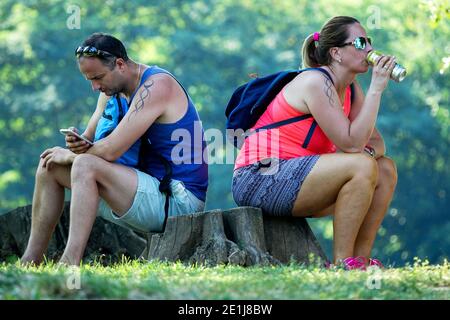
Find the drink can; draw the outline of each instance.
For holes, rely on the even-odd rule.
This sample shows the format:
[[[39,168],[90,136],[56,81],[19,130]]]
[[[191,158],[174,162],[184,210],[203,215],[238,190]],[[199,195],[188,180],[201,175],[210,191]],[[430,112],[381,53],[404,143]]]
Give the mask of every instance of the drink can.
[[[401,65],[397,63],[396,62],[394,68],[392,71],[390,78],[397,82],[400,82],[406,77],[407,73],[406,68]],[[372,67],[378,58],[384,54],[379,51],[374,50],[368,53],[366,60]]]

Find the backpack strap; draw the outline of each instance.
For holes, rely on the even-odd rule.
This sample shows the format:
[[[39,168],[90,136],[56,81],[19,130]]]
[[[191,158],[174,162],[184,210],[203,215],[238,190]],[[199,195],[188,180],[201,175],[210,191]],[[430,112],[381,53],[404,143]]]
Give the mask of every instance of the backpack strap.
[[[302,71],[315,70],[319,71],[321,72],[327,76],[334,86],[334,82],[331,76],[328,71],[322,68],[318,67],[316,68],[308,68]]]
[[[311,140],[316,127],[317,127],[318,124],[317,123],[314,119],[309,130],[305,139],[302,145],[302,148],[306,149],[308,146]],[[328,77],[328,78],[332,83],[334,86],[334,82],[331,76],[327,70],[320,68],[310,68],[309,70],[313,69],[321,72]]]
[[[117,101],[119,109],[118,119],[118,123],[122,120],[125,115],[125,114],[121,101],[120,94],[116,94],[115,98]]]
[[[310,114],[306,114],[304,115],[298,116],[280,121],[258,128],[251,132],[251,134],[259,132],[259,131],[271,129],[283,126],[289,124],[307,119],[312,117],[312,115]]]
[[[315,129],[317,126],[317,122],[314,120],[307,135],[303,144],[302,143],[302,148],[304,148],[306,149],[309,144]],[[351,104],[353,104],[355,92],[354,86],[354,82],[350,84],[351,96]],[[323,69],[319,68],[316,69],[319,70],[326,74],[333,84],[334,86],[334,83],[331,77],[327,71]]]
[[[166,194],[164,210],[165,214],[163,225],[163,232],[164,232],[168,217],[169,205],[169,201],[172,191],[170,185],[171,180],[172,176],[172,168],[170,162],[152,148],[151,144],[149,143],[144,134],[141,138],[141,144],[139,152],[138,168],[142,170],[146,167],[144,161],[145,157],[144,153],[146,148],[150,152],[155,155],[164,166],[165,170],[165,174],[161,180],[160,179],[159,191]],[[115,97],[118,103],[119,110],[118,121],[119,123],[125,115],[124,109],[121,102],[120,96],[118,93]]]
[[[303,145],[302,143],[302,148],[306,149],[309,144],[309,143],[311,139],[315,129],[317,125],[317,121],[316,123],[315,119],[312,123],[310,128],[305,139]]]
[[[156,151],[154,149],[144,134],[141,138],[141,144],[139,153],[138,168],[143,171],[145,167],[145,161],[144,163],[145,156],[145,152],[149,152],[155,155],[158,159],[163,165],[165,170],[165,173],[162,179],[158,179],[160,183],[159,187],[159,191],[166,194],[164,209],[165,215],[163,224],[163,228],[162,232],[164,232],[166,225],[168,217],[169,209],[169,200],[171,195],[172,197],[172,192],[170,184],[172,179],[172,175],[173,173],[171,163],[166,159],[162,155]]]

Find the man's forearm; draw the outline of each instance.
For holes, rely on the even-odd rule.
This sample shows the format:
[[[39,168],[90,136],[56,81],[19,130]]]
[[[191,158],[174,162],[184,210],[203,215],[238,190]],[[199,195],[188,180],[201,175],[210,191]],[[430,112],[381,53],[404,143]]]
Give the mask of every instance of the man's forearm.
[[[103,151],[101,150],[105,148],[99,147],[96,143],[95,145],[89,148],[89,149],[82,153],[72,153],[69,158],[70,159],[70,163],[73,163],[75,160],[77,156],[84,154],[89,154],[97,156],[111,162],[114,160],[109,160],[107,159],[108,155],[106,153],[104,149]]]
[[[99,157],[107,161],[112,162],[116,160],[118,158],[112,151],[113,148],[110,146],[106,138],[105,138],[98,141],[90,148],[86,151],[87,154],[91,154]]]

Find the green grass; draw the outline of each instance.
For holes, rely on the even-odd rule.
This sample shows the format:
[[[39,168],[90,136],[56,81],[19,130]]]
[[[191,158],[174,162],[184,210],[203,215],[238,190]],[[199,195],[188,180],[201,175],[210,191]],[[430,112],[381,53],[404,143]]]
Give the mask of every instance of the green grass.
[[[106,267],[98,263],[82,266],[78,269],[59,267],[51,263],[38,267],[23,267],[16,263],[0,263],[0,299],[450,299],[450,264],[446,261],[440,265],[430,265],[426,262],[417,261],[411,266],[364,272],[358,271],[328,270],[317,267],[305,267],[294,264],[280,267],[252,267],[220,266],[216,267],[188,266],[178,263],[131,261],[123,259],[122,263]],[[77,278],[81,289],[70,289],[67,284],[77,287]]]

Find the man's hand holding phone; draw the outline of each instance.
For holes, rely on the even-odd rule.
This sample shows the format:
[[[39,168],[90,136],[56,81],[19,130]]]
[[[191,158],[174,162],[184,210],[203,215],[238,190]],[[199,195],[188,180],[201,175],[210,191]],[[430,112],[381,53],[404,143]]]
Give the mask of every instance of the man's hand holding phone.
[[[93,144],[92,142],[80,134],[79,134],[77,129],[73,127],[71,127],[67,129],[60,129],[60,132],[65,135],[66,146],[73,152],[77,154],[85,153]]]

